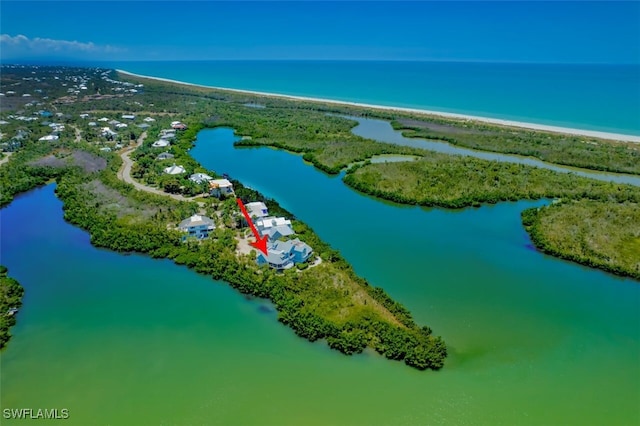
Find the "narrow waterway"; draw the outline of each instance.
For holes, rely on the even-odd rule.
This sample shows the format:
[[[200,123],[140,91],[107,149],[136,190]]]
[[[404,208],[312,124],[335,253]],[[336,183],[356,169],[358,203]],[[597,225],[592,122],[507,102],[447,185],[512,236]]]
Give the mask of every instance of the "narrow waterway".
[[[455,211],[398,206],[366,197],[303,162],[302,157],[269,148],[234,148],[232,129],[202,130],[191,154],[205,166],[238,179],[278,200],[345,256],[359,274],[381,287],[410,309],[419,323],[429,325],[448,342],[451,353],[443,370],[423,373],[371,353],[348,357],[328,349],[324,342],[308,343],[277,322],[275,314],[263,300],[248,300],[225,285],[168,262],[135,255],[127,256],[91,247],[87,234],[62,220],[62,206],[50,186],[31,191],[0,212],[2,262],[27,290],[10,345],[0,355],[2,408],[68,408],[71,416],[64,424],[82,425],[205,424],[351,425],[394,424],[518,425],[525,424],[623,425],[640,423],[640,313],[639,283],[545,256],[533,250],[520,222],[519,211],[537,202],[519,202]],[[2,424],[30,424],[3,420]]]
[[[480,151],[459,147],[445,142],[435,141],[419,138],[408,138],[402,135],[402,132],[394,129],[389,122],[382,120],[347,116],[343,117],[359,122],[352,130],[353,134],[381,142],[426,149],[432,151],[448,154],[470,156],[487,160],[528,165],[564,173],[572,173],[576,175],[604,181],[623,183],[640,186],[640,176],[614,173],[607,173],[566,166],[561,166],[529,157]]]

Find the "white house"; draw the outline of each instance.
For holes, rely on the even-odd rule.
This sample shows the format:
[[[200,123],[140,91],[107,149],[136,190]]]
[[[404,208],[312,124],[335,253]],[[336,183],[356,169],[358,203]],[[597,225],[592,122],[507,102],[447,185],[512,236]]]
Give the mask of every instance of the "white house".
[[[40,138],[39,137],[39,141],[52,141],[57,140],[60,138],[56,135],[47,135]]]
[[[81,114],[80,113],[79,117],[85,119],[89,117],[89,114],[85,113]]]
[[[293,235],[294,233],[292,226],[291,221],[283,217],[264,217],[255,221],[256,227],[262,236],[267,236],[272,241],[277,240],[283,237]]]
[[[268,216],[268,210],[264,202],[252,202],[245,205],[250,217],[260,218]]]
[[[105,137],[118,135],[116,134],[118,133],[112,130],[108,127],[103,127],[101,131],[101,135]]]
[[[128,125],[124,123],[119,123],[114,126],[117,128],[124,128],[128,127]]]
[[[166,147],[170,145],[170,142],[166,140],[162,139],[160,139],[152,144],[152,147]]]
[[[123,119],[134,120],[136,116],[132,114],[124,114],[120,117]]]
[[[182,221],[178,226],[179,230],[183,231],[188,233],[188,236],[192,236],[199,239],[203,239],[208,237],[210,232],[215,229],[215,225],[212,219],[205,216],[194,214],[194,215]]]
[[[186,172],[186,170],[181,166],[173,164],[173,165],[164,169],[164,173],[172,175],[176,175],[181,174]]]
[[[101,117],[101,118],[96,121],[102,122],[106,122],[110,120],[109,119],[105,117]]]
[[[151,117],[147,117],[143,119],[143,121],[148,122],[153,122],[157,121],[153,118]]]
[[[210,194],[218,197],[222,195],[230,195],[234,194],[233,187],[230,181],[226,179],[217,179],[209,181]]]
[[[203,183],[201,182],[209,181],[213,180],[213,177],[203,173],[193,173],[188,179],[198,184]]]

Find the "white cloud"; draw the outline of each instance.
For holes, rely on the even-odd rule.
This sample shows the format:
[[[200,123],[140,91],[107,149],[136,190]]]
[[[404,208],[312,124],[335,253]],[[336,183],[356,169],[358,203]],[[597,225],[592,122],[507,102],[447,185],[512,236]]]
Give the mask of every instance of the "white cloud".
[[[35,56],[44,55],[48,56],[57,55],[73,56],[84,55],[94,56],[98,55],[122,53],[125,49],[108,45],[97,45],[92,42],[86,42],[50,39],[37,37],[32,39],[22,34],[14,36],[3,34],[0,37],[0,52],[4,57],[15,56]]]

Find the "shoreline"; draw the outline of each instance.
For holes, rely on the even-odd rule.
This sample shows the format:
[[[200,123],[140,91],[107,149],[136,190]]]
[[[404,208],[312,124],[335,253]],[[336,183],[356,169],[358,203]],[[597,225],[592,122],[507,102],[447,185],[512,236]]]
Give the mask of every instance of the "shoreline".
[[[468,120],[503,126],[571,135],[597,138],[621,142],[640,143],[640,136],[579,129],[517,121],[484,117],[414,108],[397,107],[362,103],[293,95],[220,87],[185,82],[171,79],[138,74],[119,69],[115,69],[119,73],[130,76],[189,86],[253,95],[292,100],[306,101],[374,109],[385,111],[393,111],[414,113],[454,119]]]

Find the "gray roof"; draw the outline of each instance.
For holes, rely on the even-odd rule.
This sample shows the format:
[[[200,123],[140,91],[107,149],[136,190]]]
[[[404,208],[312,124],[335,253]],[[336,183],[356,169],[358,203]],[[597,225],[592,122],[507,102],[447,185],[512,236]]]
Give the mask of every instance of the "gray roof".
[[[196,183],[200,183],[204,181],[209,181],[213,179],[212,177],[206,174],[202,173],[194,173],[188,178],[192,181]]]
[[[308,253],[312,251],[311,247],[297,238],[292,240],[286,241],[276,241],[271,245],[274,250],[282,251],[288,253],[292,252],[292,251],[304,253]]]
[[[293,235],[294,233],[290,226],[286,225],[279,225],[281,226],[276,226],[268,229],[264,231],[264,234],[268,235],[270,239],[271,238],[277,233],[279,233],[281,237],[282,236],[286,236]]]
[[[258,258],[261,258],[270,264],[279,265],[283,265],[284,269],[293,266],[293,261],[289,259],[288,253],[284,252],[279,252],[268,250],[268,254],[266,256],[261,252],[258,253]]]
[[[157,158],[161,160],[165,159],[169,159],[174,158],[174,155],[170,153],[166,152],[162,152],[164,153],[159,154]]]

